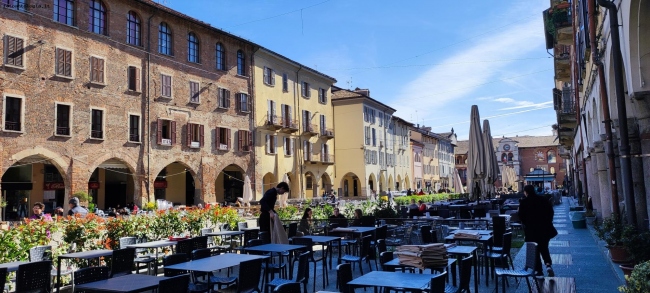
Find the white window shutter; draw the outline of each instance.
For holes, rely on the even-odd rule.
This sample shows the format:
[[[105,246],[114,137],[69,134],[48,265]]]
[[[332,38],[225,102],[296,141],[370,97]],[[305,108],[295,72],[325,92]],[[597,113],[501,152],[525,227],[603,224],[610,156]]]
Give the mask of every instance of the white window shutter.
[[[270,153],[270,136],[268,133],[266,136],[266,153]]]
[[[277,137],[278,139],[277,135],[274,135],[273,138],[274,139],[273,152],[275,155],[277,152],[277,147],[278,143],[277,142]]]
[[[263,81],[266,83],[268,83],[268,69],[265,65],[263,72]]]
[[[275,85],[275,74],[274,70],[271,69],[269,75],[270,73],[271,85]]]
[[[267,101],[268,107],[267,109],[268,121],[272,121],[272,101],[270,100]]]
[[[292,119],[292,107],[290,106],[288,106],[288,117],[291,122]]]
[[[296,139],[292,138],[290,140],[290,155],[293,155],[295,151],[295,140]]]
[[[285,105],[283,104],[281,104],[281,115],[284,122],[286,120],[286,116]]]

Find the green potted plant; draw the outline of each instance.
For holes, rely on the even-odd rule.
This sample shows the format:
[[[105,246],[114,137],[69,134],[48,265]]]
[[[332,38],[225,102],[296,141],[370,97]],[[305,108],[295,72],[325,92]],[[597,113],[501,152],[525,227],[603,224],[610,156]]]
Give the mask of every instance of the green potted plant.
[[[625,238],[623,244],[629,252],[630,256],[630,263],[622,264],[618,266],[623,270],[623,271],[626,276],[629,276],[635,266],[635,264],[639,264],[650,260],[650,231],[646,231],[642,232],[635,231],[635,233],[632,233]]]
[[[650,272],[650,261],[646,261],[635,266],[632,272],[629,276],[626,276],[626,285],[622,286],[618,288],[620,292],[627,293],[639,293],[650,292],[650,284],[649,280]]]
[[[620,263],[626,262],[630,259],[630,255],[625,245],[625,241],[635,233],[635,229],[632,225],[624,224],[620,218],[615,215],[613,215],[602,220],[602,223],[595,223],[594,228],[598,237],[606,242],[610,253],[610,256],[613,262]]]

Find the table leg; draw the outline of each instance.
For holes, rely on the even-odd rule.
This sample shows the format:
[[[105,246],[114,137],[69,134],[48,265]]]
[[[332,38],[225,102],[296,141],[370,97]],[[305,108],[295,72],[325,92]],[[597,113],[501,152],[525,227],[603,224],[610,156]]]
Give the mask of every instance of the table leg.
[[[60,292],[60,279],[61,263],[61,259],[59,256],[58,260],[57,269],[57,293]]]
[[[340,238],[336,241],[338,241],[338,254],[337,265],[341,264],[342,254],[341,249],[342,251],[342,239]]]
[[[478,277],[478,255],[476,251],[474,253],[474,274],[475,292],[479,292],[478,289],[479,280]]]

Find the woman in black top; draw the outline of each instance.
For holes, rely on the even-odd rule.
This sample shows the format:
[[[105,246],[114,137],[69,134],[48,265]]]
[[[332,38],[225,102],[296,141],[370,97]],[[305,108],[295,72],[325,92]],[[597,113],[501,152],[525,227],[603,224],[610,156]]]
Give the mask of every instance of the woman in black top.
[[[306,208],[300,222],[299,226],[298,231],[303,233],[305,235],[310,235],[311,228],[312,213],[312,209],[310,208]]]
[[[260,206],[261,214],[260,212],[259,222],[260,232],[265,231],[270,232],[271,219],[275,219],[276,213],[274,207],[277,200],[277,196],[289,191],[289,185],[285,182],[280,182],[277,186],[270,189],[265,192],[263,197],[260,201]]]
[[[361,219],[363,215],[361,209],[355,209],[354,214],[354,219],[352,225],[353,226],[361,226],[362,224]]]

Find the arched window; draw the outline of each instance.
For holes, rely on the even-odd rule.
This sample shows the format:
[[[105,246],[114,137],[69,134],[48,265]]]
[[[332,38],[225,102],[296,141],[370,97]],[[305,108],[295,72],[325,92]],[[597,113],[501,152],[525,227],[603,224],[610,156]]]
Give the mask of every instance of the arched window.
[[[547,162],[550,163],[556,163],[556,156],[554,151],[553,150],[549,150],[547,153]]]
[[[101,1],[97,0],[91,0],[90,3],[90,16],[89,14],[90,19],[89,23],[90,27],[90,31],[95,33],[104,35],[108,35],[107,30],[107,26],[106,7]]]
[[[173,55],[172,50],[172,32],[168,25],[166,23],[162,22],[159,26],[159,39],[158,43],[159,53],[167,55]]]
[[[216,46],[216,68],[219,70],[226,70],[225,59],[225,51],[224,47],[221,43],[217,43]]]
[[[132,45],[141,46],[141,21],[137,14],[133,11],[129,11],[127,15],[127,43]]]
[[[513,160],[514,155],[512,153],[508,153],[508,162],[512,162]]]
[[[237,53],[237,74],[242,76],[246,76],[245,63],[245,57],[244,53],[240,50],[238,50]]]
[[[507,160],[508,155],[506,153],[502,153],[501,160],[503,162],[507,162],[508,158]]]
[[[190,32],[188,35],[188,61],[191,62],[195,63],[199,63],[199,41],[197,37],[194,33]]]
[[[73,0],[54,0],[54,21],[68,25],[73,26],[75,25],[75,20],[74,13],[75,9]]]

